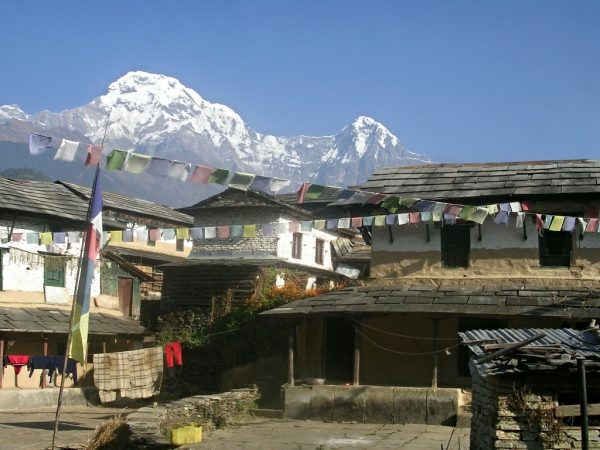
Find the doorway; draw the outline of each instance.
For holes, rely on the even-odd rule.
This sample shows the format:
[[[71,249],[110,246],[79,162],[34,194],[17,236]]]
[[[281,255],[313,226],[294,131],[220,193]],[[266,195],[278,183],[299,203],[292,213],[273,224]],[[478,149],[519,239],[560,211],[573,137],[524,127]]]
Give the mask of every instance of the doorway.
[[[352,383],[353,377],[354,355],[354,328],[350,320],[337,318],[327,318],[325,324],[325,373],[326,379]]]
[[[132,302],[133,290],[133,278],[118,277],[118,288],[119,308],[122,313],[124,317],[131,317]]]

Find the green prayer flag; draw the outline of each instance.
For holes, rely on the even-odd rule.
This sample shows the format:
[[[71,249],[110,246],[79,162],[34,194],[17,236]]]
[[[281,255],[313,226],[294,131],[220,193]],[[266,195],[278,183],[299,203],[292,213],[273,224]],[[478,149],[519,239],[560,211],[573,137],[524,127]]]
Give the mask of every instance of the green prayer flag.
[[[464,206],[457,216],[460,219],[466,220],[470,220],[473,215],[477,210],[477,208],[473,206]]]
[[[107,157],[106,166],[106,170],[122,170],[127,156],[127,151],[123,150],[112,150],[110,154]]]
[[[396,213],[400,205],[400,198],[397,196],[389,196],[381,205],[381,207],[387,210],[391,213]]]
[[[229,183],[229,186],[235,188],[242,190],[247,190],[250,185],[255,180],[255,175],[246,173],[235,172]]]
[[[415,198],[400,198],[400,205],[407,207],[410,207],[416,203],[419,199]]]
[[[341,189],[341,188],[334,187],[315,184],[311,184],[305,194],[303,199],[317,199],[323,196],[332,196],[337,194]]]
[[[384,215],[379,215],[374,217],[374,225],[377,226],[384,226],[385,224],[386,216]]]
[[[208,183],[213,184],[219,184],[224,185],[226,182],[229,176],[230,171],[226,169],[215,169],[215,171],[210,175],[208,179]]]

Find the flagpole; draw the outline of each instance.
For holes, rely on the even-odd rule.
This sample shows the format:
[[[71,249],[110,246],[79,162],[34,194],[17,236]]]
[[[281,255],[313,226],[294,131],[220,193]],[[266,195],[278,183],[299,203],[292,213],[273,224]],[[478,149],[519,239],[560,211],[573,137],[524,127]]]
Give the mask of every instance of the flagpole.
[[[81,286],[80,276],[82,263],[89,236],[86,230],[85,232],[84,230],[81,248],[80,250],[79,261],[76,278],[76,284],[73,297],[69,325],[63,368],[56,411],[53,435],[51,449],[55,450],[56,437],[58,430],[66,374],[69,353],[72,341],[72,332],[74,321],[76,304],[76,300]],[[86,227],[89,228],[89,224],[91,220],[90,216],[94,194],[100,170],[100,167],[98,163],[96,170],[93,187],[92,191],[90,195],[90,199],[86,216]]]

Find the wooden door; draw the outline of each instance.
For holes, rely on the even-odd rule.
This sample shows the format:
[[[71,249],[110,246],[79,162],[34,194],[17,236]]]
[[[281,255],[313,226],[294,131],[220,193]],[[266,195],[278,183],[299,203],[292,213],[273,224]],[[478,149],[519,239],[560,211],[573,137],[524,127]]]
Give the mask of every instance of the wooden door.
[[[118,287],[119,307],[121,311],[125,317],[131,317],[133,286],[133,278],[126,278],[118,277]]]

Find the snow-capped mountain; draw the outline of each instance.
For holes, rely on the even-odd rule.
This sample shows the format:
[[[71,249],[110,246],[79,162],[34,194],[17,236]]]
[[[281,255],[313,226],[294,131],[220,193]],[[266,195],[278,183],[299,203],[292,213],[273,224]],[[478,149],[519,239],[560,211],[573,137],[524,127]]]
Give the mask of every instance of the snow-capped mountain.
[[[109,85],[107,93],[80,107],[56,113],[47,111],[27,114],[16,105],[0,106],[0,123],[7,133],[0,133],[0,140],[16,140],[7,129],[18,124],[22,131],[25,123],[35,130],[52,135],[52,130],[59,130],[81,136],[96,144],[104,141],[104,148],[132,148],[146,154],[195,163],[206,164],[259,174],[287,178],[296,182],[307,181],[343,186],[351,185],[364,181],[376,168],[424,162],[429,158],[408,151],[388,129],[371,118],[361,116],[336,135],[319,137],[300,136],[282,137],[258,133],[248,126],[236,112],[224,105],[210,102],[172,77],[138,71],[129,73]]]

